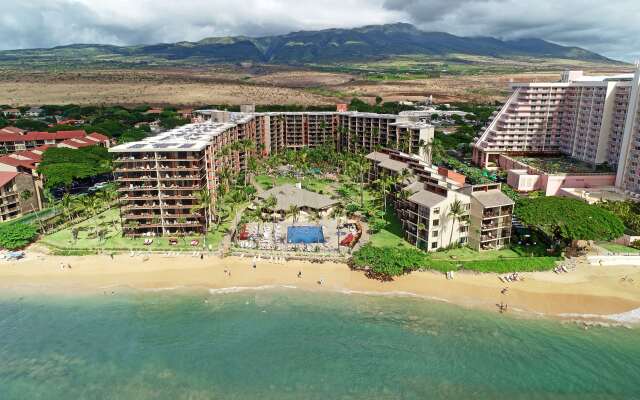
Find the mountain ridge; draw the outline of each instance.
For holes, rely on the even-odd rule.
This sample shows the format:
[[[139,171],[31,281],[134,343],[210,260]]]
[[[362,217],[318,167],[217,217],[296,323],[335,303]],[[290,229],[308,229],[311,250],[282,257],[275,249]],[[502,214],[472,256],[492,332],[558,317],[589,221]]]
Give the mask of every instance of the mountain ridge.
[[[259,37],[235,36],[204,38],[196,42],[184,41],[173,43],[160,43],[148,45],[120,46],[105,44],[73,44],[48,48],[0,51],[0,62],[50,59],[69,62],[84,57],[134,59],[146,59],[151,58],[176,62],[195,60],[208,63],[228,63],[249,62],[296,65],[314,63],[327,63],[353,61],[363,61],[411,55],[444,56],[451,54],[462,54],[506,58],[519,56],[545,58],[554,58],[617,64],[621,63],[580,47],[560,45],[537,38],[526,38],[511,40],[503,40],[492,37],[463,37],[444,32],[423,31],[410,24],[398,23],[382,25],[371,25],[355,28],[335,28],[313,31],[298,31],[285,34]]]

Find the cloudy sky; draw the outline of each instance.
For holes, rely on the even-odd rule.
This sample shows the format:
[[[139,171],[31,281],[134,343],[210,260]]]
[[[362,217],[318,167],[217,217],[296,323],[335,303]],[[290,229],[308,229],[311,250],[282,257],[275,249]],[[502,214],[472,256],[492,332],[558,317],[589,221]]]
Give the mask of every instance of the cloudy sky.
[[[193,41],[212,36],[241,35],[256,36],[285,33],[294,30],[346,27],[397,22],[410,22],[425,30],[444,31],[460,35],[485,35],[503,38],[538,37],[562,44],[580,46],[614,58],[631,61],[640,57],[640,0],[351,0],[0,0],[0,49],[47,47],[75,43],[142,44],[188,40]]]

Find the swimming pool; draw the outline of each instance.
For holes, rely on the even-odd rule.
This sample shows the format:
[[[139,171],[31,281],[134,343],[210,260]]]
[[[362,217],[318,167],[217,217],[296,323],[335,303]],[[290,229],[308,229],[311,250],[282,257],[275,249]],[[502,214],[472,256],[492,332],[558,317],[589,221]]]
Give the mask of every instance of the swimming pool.
[[[304,243],[308,244],[313,243],[324,243],[324,237],[322,229],[322,226],[289,226],[287,229],[287,239],[288,243]]]

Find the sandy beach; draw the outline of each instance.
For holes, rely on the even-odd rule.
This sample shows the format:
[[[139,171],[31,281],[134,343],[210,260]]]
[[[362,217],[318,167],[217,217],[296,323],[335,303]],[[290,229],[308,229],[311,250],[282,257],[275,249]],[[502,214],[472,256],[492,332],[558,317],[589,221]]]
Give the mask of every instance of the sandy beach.
[[[231,257],[227,258],[179,256],[169,257],[156,253],[148,257],[130,255],[65,257],[53,256],[30,251],[24,260],[0,263],[0,290],[23,292],[27,295],[37,293],[109,293],[124,289],[157,290],[202,288],[220,291],[262,287],[292,287],[308,290],[389,295],[412,295],[451,303],[470,308],[479,308],[497,311],[496,303],[507,303],[511,314],[565,318],[605,319],[621,322],[640,322],[640,268],[617,266],[601,267],[580,263],[574,271],[562,274],[547,272],[521,274],[526,280],[507,284],[501,282],[496,274],[457,273],[454,280],[447,280],[443,274],[432,272],[416,272],[385,283],[366,278],[362,272],[352,271],[345,264],[290,261],[283,264],[270,263],[266,260],[259,261],[254,269],[250,258]],[[501,294],[501,289],[509,287],[507,294]],[[61,268],[61,264],[70,264],[71,268]]]

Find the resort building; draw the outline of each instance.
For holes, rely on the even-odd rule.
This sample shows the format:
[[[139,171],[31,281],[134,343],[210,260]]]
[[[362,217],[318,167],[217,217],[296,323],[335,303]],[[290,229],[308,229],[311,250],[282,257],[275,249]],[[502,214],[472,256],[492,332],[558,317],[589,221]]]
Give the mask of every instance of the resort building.
[[[373,164],[369,179],[374,181],[383,173],[396,178],[395,186],[390,195],[396,213],[402,224],[405,239],[420,248],[429,251],[434,251],[456,245],[469,245],[477,250],[498,249],[510,244],[511,234],[511,220],[513,212],[514,202],[502,193],[500,184],[476,185],[466,185],[464,176],[441,167],[435,167],[422,161],[419,157],[392,150],[384,150],[380,152],[372,152],[367,157]]]
[[[244,141],[256,143],[255,121],[245,116],[235,116],[230,122],[219,123],[211,121],[186,125],[141,141],[111,147],[110,152],[116,153],[115,172],[119,187],[118,191],[122,207],[123,231],[129,236],[156,235],[177,235],[201,233],[205,228],[204,213],[193,211],[203,201],[202,190],[216,192],[221,183],[220,176],[231,172],[236,173],[245,168],[248,156],[256,151],[255,147],[242,149],[231,145]],[[215,207],[213,201],[210,206]]]
[[[37,173],[37,168],[42,159],[43,153],[49,146],[45,145],[28,150],[5,155],[0,157],[0,172],[17,173],[26,175],[31,177],[34,187],[34,198],[37,202],[37,206],[36,210],[42,209],[43,205],[43,191],[44,187],[42,177]],[[28,210],[24,212],[29,212]]]
[[[230,172],[234,173],[246,170],[248,157],[253,154],[264,156],[290,149],[333,144],[339,151],[356,151],[369,152],[387,146],[423,154],[425,160],[427,156],[423,145],[433,140],[434,128],[423,122],[413,122],[408,118],[390,115],[350,112],[319,112],[253,113],[251,108],[242,108],[246,113],[234,113],[217,110],[193,111],[195,122],[143,140],[109,148],[115,155],[115,172],[119,187],[124,233],[133,236],[194,234],[205,230],[204,213],[193,211],[202,199],[201,191],[207,190],[214,194],[221,183],[220,176]],[[210,205],[215,208],[215,199]]]
[[[40,208],[33,179],[29,174],[14,172],[0,172],[0,223],[17,218],[27,213],[39,210]]]
[[[27,132],[20,130],[5,132],[0,131],[0,152],[5,153],[10,153],[27,150],[46,145],[50,146],[61,145],[68,147],[78,148],[93,145],[100,145],[105,147],[109,147],[109,138],[101,134],[97,133],[87,134],[84,130],[70,131],[46,132]]]
[[[626,74],[606,76],[588,76],[579,71],[568,71],[563,73],[560,81],[551,83],[512,83],[513,92],[505,104],[495,115],[474,145],[473,161],[478,165],[491,168],[499,166],[499,155],[520,156],[526,155],[547,156],[563,155],[594,166],[606,165],[617,170],[615,186],[621,190],[640,196],[640,124],[638,102],[640,95],[640,68],[633,74]]]
[[[286,184],[264,191],[258,191],[258,198],[264,200],[272,197],[276,199],[276,203],[274,211],[281,215],[285,214],[294,206],[305,212],[317,212],[319,216],[323,216],[328,215],[333,207],[340,202],[328,196],[313,192],[302,188],[300,184],[296,185]]]
[[[510,242],[513,201],[502,193],[498,184],[472,186],[465,183],[465,176],[441,167],[434,167],[424,150],[433,138],[433,128],[426,123],[399,116],[349,112],[326,112],[254,113],[251,108],[243,108],[244,113],[232,113],[216,110],[194,111],[194,120],[199,121],[140,141],[112,147],[109,151],[116,154],[116,177],[118,181],[124,233],[131,236],[182,235],[201,233],[205,228],[204,213],[195,210],[202,207],[203,191],[216,192],[225,173],[246,171],[247,160],[253,153],[262,156],[297,148],[331,145],[340,151],[366,152],[373,165],[368,178],[374,180],[384,173],[397,178],[390,199],[402,224],[405,239],[420,248],[430,251],[468,244],[479,250],[501,248]],[[285,211],[292,205],[326,214],[337,202],[329,198],[289,184],[258,193],[261,198],[276,197],[276,210]],[[209,207],[216,207],[213,198]]]

